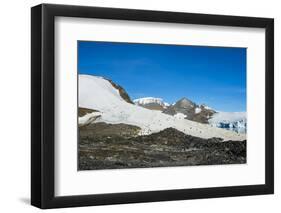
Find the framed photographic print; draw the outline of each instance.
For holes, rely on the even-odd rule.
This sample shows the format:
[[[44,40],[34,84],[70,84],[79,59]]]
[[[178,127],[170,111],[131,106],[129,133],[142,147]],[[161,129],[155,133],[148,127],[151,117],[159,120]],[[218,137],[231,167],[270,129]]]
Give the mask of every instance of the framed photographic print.
[[[97,205],[177,200],[267,194],[273,194],[274,188],[274,20],[269,18],[244,17],[110,8],[43,4],[31,8],[31,37],[32,41],[31,86],[32,91],[31,190],[31,204],[41,208],[52,208]]]

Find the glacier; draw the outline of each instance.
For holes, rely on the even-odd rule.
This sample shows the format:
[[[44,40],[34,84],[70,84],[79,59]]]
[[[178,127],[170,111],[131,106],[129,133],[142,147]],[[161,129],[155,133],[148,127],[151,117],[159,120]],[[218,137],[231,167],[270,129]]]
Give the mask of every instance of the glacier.
[[[247,131],[247,117],[246,112],[217,112],[209,119],[209,123],[213,126],[229,130],[234,131],[238,133],[246,133]]]

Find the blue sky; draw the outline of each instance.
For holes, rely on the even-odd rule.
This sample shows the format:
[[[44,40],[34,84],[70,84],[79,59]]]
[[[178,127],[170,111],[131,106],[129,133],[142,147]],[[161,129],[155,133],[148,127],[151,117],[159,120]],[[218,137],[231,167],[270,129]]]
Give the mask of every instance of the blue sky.
[[[246,111],[246,48],[235,48],[217,47],[174,45],[122,43],[108,42],[78,41],[78,72],[81,74],[88,74],[106,77],[112,80],[124,88],[132,99],[144,97],[159,97],[164,99],[167,103],[172,103],[183,97],[185,97],[199,104],[204,103],[213,108],[220,111]]]

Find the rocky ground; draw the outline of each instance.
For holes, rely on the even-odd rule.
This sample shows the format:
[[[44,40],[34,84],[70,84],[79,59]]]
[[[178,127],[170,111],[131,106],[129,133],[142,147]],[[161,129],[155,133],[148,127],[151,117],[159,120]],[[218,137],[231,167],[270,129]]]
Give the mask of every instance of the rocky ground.
[[[232,164],[239,164],[246,163],[246,141],[229,141],[223,142],[221,138],[203,139],[187,135],[175,129],[171,128],[166,129],[160,132],[149,135],[141,136],[137,136],[140,127],[123,124],[116,124],[97,123],[79,128],[80,141],[79,142],[79,170],[108,169],[135,168],[160,167],[180,166],[203,165]]]

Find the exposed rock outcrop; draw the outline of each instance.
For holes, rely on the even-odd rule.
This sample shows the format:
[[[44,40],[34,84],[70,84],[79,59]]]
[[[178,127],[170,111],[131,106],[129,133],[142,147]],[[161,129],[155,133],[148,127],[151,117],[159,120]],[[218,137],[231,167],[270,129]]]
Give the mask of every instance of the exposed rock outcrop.
[[[204,165],[229,164],[237,164],[246,163],[246,141],[228,141],[222,142],[222,139],[218,138],[204,139],[187,135],[173,128],[169,128],[157,133],[154,133],[150,135],[129,137],[122,134],[112,134],[107,131],[116,133],[120,130],[130,128],[133,132],[138,130],[134,127],[125,127],[112,125],[104,124],[94,124],[88,127],[96,134],[88,134],[89,129],[80,129],[79,156],[79,170],[106,169],[137,168],[179,166]],[[105,131],[100,131],[102,129]]]

